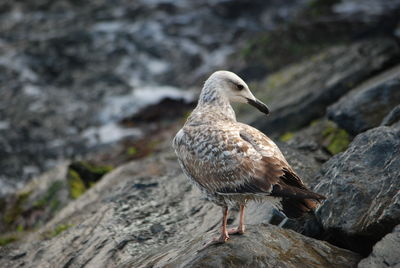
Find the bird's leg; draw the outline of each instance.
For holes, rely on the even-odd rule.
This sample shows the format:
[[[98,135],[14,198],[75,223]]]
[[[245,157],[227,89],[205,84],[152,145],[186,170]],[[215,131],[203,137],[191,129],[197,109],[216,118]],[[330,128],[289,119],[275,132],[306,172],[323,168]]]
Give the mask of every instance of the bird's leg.
[[[227,229],[228,208],[228,207],[223,207],[222,213],[223,212],[222,224],[222,228],[220,237],[216,238],[215,238],[211,241],[205,244],[202,248],[202,250],[206,248],[211,245],[216,244],[220,244],[224,243],[229,239],[229,235]]]
[[[226,226],[227,225],[228,211],[228,207],[223,207],[222,213],[223,212],[222,224],[222,228],[220,237],[216,238],[209,242],[204,245],[203,248],[204,249],[213,244],[220,244],[226,242],[229,238],[229,237]]]
[[[222,226],[221,234],[219,238],[213,240],[214,243],[222,243],[226,242],[229,238],[229,236],[227,230],[227,225],[228,211],[228,207],[223,207],[223,211]]]
[[[245,230],[244,219],[244,210],[245,206],[244,205],[240,205],[240,215],[239,224],[238,228],[236,228],[229,230],[228,234],[243,234]]]

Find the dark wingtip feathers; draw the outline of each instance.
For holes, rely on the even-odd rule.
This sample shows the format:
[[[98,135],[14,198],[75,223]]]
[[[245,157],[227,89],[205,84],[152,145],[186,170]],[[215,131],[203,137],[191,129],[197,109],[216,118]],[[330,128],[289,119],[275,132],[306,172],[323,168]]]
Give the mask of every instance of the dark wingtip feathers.
[[[327,198],[321,195],[317,194],[315,194],[319,196],[318,199],[300,199],[287,197],[283,197],[281,202],[282,206],[282,211],[287,217],[292,218],[297,218],[301,217],[305,214],[309,213],[313,213],[318,207],[321,203],[322,199],[323,200]]]

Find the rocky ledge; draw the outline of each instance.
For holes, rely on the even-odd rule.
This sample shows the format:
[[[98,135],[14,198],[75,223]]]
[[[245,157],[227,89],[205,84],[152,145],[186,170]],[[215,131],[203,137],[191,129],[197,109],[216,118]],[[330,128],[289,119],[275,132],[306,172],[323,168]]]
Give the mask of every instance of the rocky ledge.
[[[294,267],[354,267],[360,259],[360,256],[350,251],[341,249],[324,242],[303,236],[290,230],[286,230],[272,225],[257,225],[255,226],[249,226],[246,234],[242,236],[232,236],[230,240],[225,244],[211,246],[201,250],[202,245],[206,239],[211,239],[212,235],[217,236],[215,232],[205,234],[204,236],[195,236],[190,242],[173,244],[157,253],[151,253],[147,256],[143,257],[141,261],[134,263],[128,263],[127,267],[131,266],[140,267]]]
[[[241,52],[237,40],[251,38],[240,33],[263,18],[269,8],[265,1],[254,1],[254,5],[247,6],[246,1],[201,1],[193,6],[182,1],[119,1],[130,8],[116,8],[108,15],[108,1],[99,1],[99,7],[86,6],[82,8],[74,1],[27,1],[14,8],[12,0],[0,5],[7,36],[0,45],[0,50],[4,51],[0,69],[6,70],[0,80],[21,91],[0,90],[1,97],[0,113],[13,119],[9,123],[0,121],[1,143],[6,153],[0,164],[5,174],[24,177],[20,171],[27,158],[39,165],[60,155],[67,157],[54,168],[37,176],[15,192],[3,191],[0,197],[0,267],[357,267],[399,267],[400,181],[400,105],[399,87],[400,67],[399,27],[400,1],[368,1],[376,7],[370,14],[359,1],[311,1],[303,11],[286,13],[297,15],[285,25],[263,35],[265,25],[254,30],[260,34],[260,40],[253,40],[249,51]],[[133,126],[147,131],[141,138],[128,136],[116,143],[80,154],[82,141],[73,142],[75,135],[84,132],[100,109],[100,103],[114,94],[132,97],[129,73],[134,73],[161,84],[192,85],[203,78],[207,67],[223,66],[255,80],[249,83],[255,95],[271,106],[271,117],[265,118],[244,106],[236,107],[241,121],[251,123],[275,139],[290,163],[310,188],[329,197],[314,214],[299,220],[287,220],[267,204],[250,204],[246,211],[247,232],[241,236],[233,236],[226,244],[203,247],[217,232],[220,221],[220,208],[201,199],[201,195],[182,174],[171,148],[171,139],[184,122],[186,114],[193,104],[167,100],[155,103],[134,114],[118,115],[123,129],[129,131]],[[156,48],[159,41],[156,37],[170,26],[165,37],[171,36],[167,51],[161,50],[150,57],[135,57],[146,39]],[[32,7],[37,11],[24,16],[49,31],[38,39],[32,34],[27,42],[14,44],[32,28],[19,14]],[[41,20],[48,3],[51,8],[51,18],[62,18],[60,23],[73,28],[54,37],[52,25]],[[238,54],[256,53],[239,63],[226,61],[224,43],[234,43]],[[239,31],[227,31],[221,41],[211,33],[220,20],[241,25]],[[29,114],[22,108],[32,99],[39,100],[43,93],[52,105]],[[154,25],[149,18],[137,23],[132,15],[139,10],[144,14],[162,16]],[[321,47],[321,30],[341,35],[341,40],[326,40]],[[249,24],[244,24],[234,11],[243,6],[252,7],[246,11]],[[158,70],[164,61],[174,62],[158,75],[147,71],[149,66]],[[90,25],[88,33],[72,31],[77,18],[77,25]],[[237,213],[233,210],[228,219],[228,225],[237,225]],[[78,121],[83,125],[71,133],[64,128]],[[282,54],[268,51],[274,43],[273,51],[283,51],[290,56],[278,64]],[[194,55],[191,45],[198,37],[202,45]],[[79,105],[91,102],[97,105],[83,113]],[[71,134],[71,142],[53,142],[67,133]],[[39,154],[32,142],[44,150],[51,149],[51,154]],[[196,21],[199,16],[203,18],[202,23],[193,25],[184,21]],[[294,42],[283,43],[274,41],[279,36]],[[264,6],[253,19],[252,14],[258,5]],[[219,16],[214,23],[208,24],[208,17]],[[103,40],[98,50],[94,40]],[[193,36],[192,31],[202,32],[203,36]],[[18,131],[17,124],[29,119]],[[72,13],[59,12],[64,8],[71,9]],[[178,60],[183,58],[191,62],[183,64]],[[107,57],[113,57],[116,62],[107,62]],[[184,77],[175,75],[187,72],[191,73]],[[114,24],[120,17],[124,23]],[[71,113],[63,113],[67,105]],[[222,54],[217,63],[214,56]],[[207,61],[198,60],[207,55]]]

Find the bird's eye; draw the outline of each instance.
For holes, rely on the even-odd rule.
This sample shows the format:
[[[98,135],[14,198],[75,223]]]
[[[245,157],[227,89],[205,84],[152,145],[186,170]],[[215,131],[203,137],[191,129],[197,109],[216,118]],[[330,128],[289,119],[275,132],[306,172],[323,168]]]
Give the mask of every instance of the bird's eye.
[[[236,85],[238,90],[243,90],[244,88],[244,86],[240,84],[238,84]]]

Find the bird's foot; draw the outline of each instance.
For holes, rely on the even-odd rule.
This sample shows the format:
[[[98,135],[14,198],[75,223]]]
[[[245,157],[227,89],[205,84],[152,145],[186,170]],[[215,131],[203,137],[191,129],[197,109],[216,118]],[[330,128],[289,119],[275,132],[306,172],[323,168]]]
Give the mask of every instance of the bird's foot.
[[[220,237],[216,238],[215,238],[210,242],[213,242],[215,244],[219,244],[224,243],[230,238],[228,234],[222,234]]]
[[[215,238],[214,238],[210,241],[205,244],[204,245],[201,250],[202,250],[212,245],[221,244],[225,243],[229,238],[229,235],[227,234],[223,235],[219,236],[221,237]]]
[[[245,230],[245,227],[243,226],[239,226],[238,228],[234,228],[229,230],[228,233],[228,234],[233,235],[240,235],[244,234]]]

